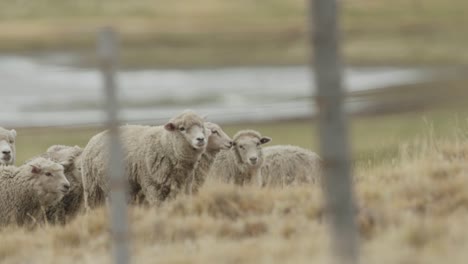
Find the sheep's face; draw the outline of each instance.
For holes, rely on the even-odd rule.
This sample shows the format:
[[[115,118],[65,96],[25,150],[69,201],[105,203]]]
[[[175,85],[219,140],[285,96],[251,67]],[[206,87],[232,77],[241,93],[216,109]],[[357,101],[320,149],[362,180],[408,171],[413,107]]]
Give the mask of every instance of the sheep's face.
[[[51,205],[60,201],[70,188],[70,184],[64,174],[64,167],[57,163],[47,160],[47,162],[29,164],[34,185],[34,189],[40,198],[42,203],[46,205]]]
[[[66,159],[62,161],[58,160],[56,161],[59,162],[64,168],[64,172],[67,179],[70,183],[72,189],[76,188],[80,185],[82,185],[81,163],[81,156],[77,156],[79,157],[69,157],[69,159]]]
[[[262,165],[263,159],[263,153],[261,145],[267,143],[271,141],[271,139],[267,137],[260,138],[248,136],[244,136],[236,139],[236,140],[233,144],[240,158],[242,163],[246,164],[251,167],[258,167]]]
[[[0,165],[13,165],[15,162],[15,157],[16,153],[15,146],[15,142],[16,136],[17,134],[15,130],[6,130],[2,128],[0,128]]]
[[[75,146],[74,147],[57,145],[50,147],[47,151],[47,155],[48,153],[50,159],[51,159],[55,162],[60,163],[64,168],[65,173],[67,178],[72,185],[79,184],[81,183],[81,158],[82,148]]]
[[[233,143],[230,137],[216,124],[209,122],[205,122],[206,133],[208,137],[208,139],[207,150],[216,151],[222,150],[226,150],[231,148]]]
[[[190,144],[193,149],[198,150],[204,151],[206,147],[207,141],[207,137],[203,119],[197,115],[192,112],[184,112],[183,114],[173,119],[165,125],[165,129],[173,133],[177,133],[181,136]]]
[[[180,132],[191,145],[194,149],[202,149],[204,150],[206,146],[206,138],[205,129],[203,125],[194,125],[186,129],[184,126],[180,126],[179,129]]]

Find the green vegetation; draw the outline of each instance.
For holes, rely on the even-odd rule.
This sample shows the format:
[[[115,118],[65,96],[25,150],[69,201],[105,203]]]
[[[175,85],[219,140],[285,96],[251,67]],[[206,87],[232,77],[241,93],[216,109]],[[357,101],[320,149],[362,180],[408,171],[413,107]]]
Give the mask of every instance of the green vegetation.
[[[259,1],[199,0],[190,3],[166,0],[154,1],[94,0],[54,0],[12,1],[0,0],[0,52],[28,52],[70,50],[83,55],[81,63],[86,64],[93,63],[95,33],[100,26],[109,25],[116,27],[122,35],[122,61],[125,66],[179,66],[201,66],[267,64],[295,64],[308,62],[309,50],[307,23],[307,1],[301,0],[282,1],[278,0]],[[348,62],[356,64],[448,64],[468,62],[468,54],[462,50],[468,45],[468,34],[459,34],[468,21],[465,11],[468,7],[468,2],[461,0],[444,1],[436,0],[395,0],[390,2],[382,0],[358,0],[354,1],[343,1],[342,21],[344,34],[344,49]]]
[[[406,143],[411,143],[421,138],[433,137],[438,139],[463,138],[467,136],[468,121],[467,123],[468,111],[454,112],[446,109],[400,114],[393,114],[380,116],[354,117],[351,121],[351,135],[353,155],[357,166],[373,167],[381,164],[391,162],[396,156],[400,147]],[[74,145],[85,146],[91,136],[102,130],[98,128],[58,128],[36,129],[18,129],[19,135],[17,148],[19,165],[25,160],[44,151],[50,146],[56,144]],[[239,130],[248,128],[255,129],[273,138],[272,144],[289,144],[298,145],[318,151],[317,125],[315,121],[298,120],[281,122],[246,124],[235,124],[222,126],[231,137]]]

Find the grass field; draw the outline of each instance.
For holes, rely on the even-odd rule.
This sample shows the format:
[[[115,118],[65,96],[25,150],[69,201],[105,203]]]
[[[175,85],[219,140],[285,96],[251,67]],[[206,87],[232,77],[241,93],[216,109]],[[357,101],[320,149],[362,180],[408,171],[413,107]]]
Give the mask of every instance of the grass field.
[[[468,243],[468,156],[468,117],[466,80],[391,89],[353,95],[361,98],[373,97],[376,108],[351,118],[350,128],[356,200],[358,207],[356,218],[362,242],[362,263],[466,263]],[[309,58],[306,23],[306,0],[238,0],[201,0],[191,3],[178,1],[64,0],[0,1],[0,52],[34,54],[42,52],[73,51],[83,55],[81,64],[92,64],[95,30],[102,25],[114,25],[122,35],[124,67],[179,67],[262,64],[294,64],[307,62]],[[307,186],[284,189],[239,188],[208,183],[196,197],[181,197],[158,208],[134,207],[130,208],[132,253],[133,263],[328,263],[329,239],[321,186]],[[352,0],[343,2],[344,53],[351,64],[403,64],[440,65],[467,64],[468,53],[463,52],[468,43],[468,35],[461,33],[468,20],[468,2],[461,0]],[[31,230],[15,227],[0,228],[0,263],[110,263],[110,248],[107,210],[99,209],[78,217],[66,226],[42,226]],[[91,136],[102,130],[95,128],[18,128],[17,150],[18,164],[44,151],[53,144],[85,146]],[[292,144],[318,151],[317,121],[292,120],[281,122],[242,124],[227,124],[222,127],[231,136],[240,129],[251,128],[273,138],[272,144]]]
[[[402,142],[409,142],[429,136],[442,140],[467,136],[468,126],[468,109],[455,100],[451,100],[451,107],[443,106],[418,109],[401,113],[397,112],[383,114],[355,116],[350,119],[350,137],[354,159],[357,165],[377,165],[391,161],[397,154]],[[20,164],[31,157],[43,152],[50,146],[54,144],[77,145],[84,147],[92,135],[102,130],[101,128],[27,128],[18,130],[18,156],[17,160]],[[239,130],[248,128],[258,130],[263,134],[273,138],[272,144],[292,144],[318,151],[318,144],[317,125],[316,121],[296,120],[289,121],[265,122],[242,124],[229,124],[223,125],[223,129],[232,136]],[[460,99],[466,98],[466,93],[461,93]],[[405,93],[409,99],[409,93]],[[382,98],[389,98],[387,95]],[[399,100],[398,96],[395,100]]]
[[[134,263],[308,263],[312,262],[329,263],[327,255],[329,242],[322,193],[319,186],[297,187],[286,189],[259,189],[255,187],[238,188],[217,184],[208,183],[196,197],[181,197],[158,208],[134,207],[130,209],[132,253]],[[362,263],[440,263],[450,258],[450,263],[465,263],[467,258],[468,232],[465,227],[468,222],[468,162],[468,147],[466,135],[448,140],[437,139],[435,133],[425,136],[406,144],[401,143],[391,162],[374,166],[359,165],[355,172],[356,199],[359,209],[356,216],[362,243]],[[0,263],[110,263],[110,247],[107,214],[105,210],[99,209],[79,217],[66,226],[45,226],[32,230],[10,227],[0,230]],[[301,142],[304,146],[312,143],[300,140],[311,137],[305,124],[292,124],[279,127],[268,125],[260,126],[265,133],[278,137],[287,130],[297,131],[278,141]],[[54,131],[48,135],[59,141],[81,143],[91,131],[71,133],[67,131]],[[460,127],[454,126],[448,131],[458,135]],[[366,144],[378,144],[377,140],[370,138]],[[24,139],[30,136],[26,131],[21,131]],[[391,138],[389,133],[381,137]],[[436,124],[433,131],[438,131]]]
[[[75,51],[83,56],[80,62],[84,64],[93,63],[95,32],[102,25],[114,25],[122,35],[123,48],[122,59],[124,66],[133,67],[153,66],[158,67],[174,67],[264,64],[295,64],[308,63],[307,0],[230,1],[226,0],[201,0],[191,3],[166,0],[152,1],[94,0],[56,0],[12,1],[0,0],[0,51],[5,52],[31,53],[57,51]],[[468,42],[468,34],[460,34],[468,21],[466,14],[468,3],[462,0],[443,1],[437,0],[395,0],[391,2],[380,0],[343,1],[342,24],[344,39],[344,49],[347,61],[353,64],[413,64],[467,64],[468,56],[464,50]]]
[[[354,181],[359,209],[356,216],[362,241],[362,263],[439,263],[449,258],[451,263],[465,263],[467,257],[468,233],[464,227],[468,222],[468,132],[468,111],[464,105],[452,104],[457,100],[450,100],[450,107],[434,107],[401,113],[355,116],[350,120],[354,167]],[[130,209],[132,252],[134,263],[306,263],[313,261],[327,264],[329,239],[321,188],[317,186],[282,189],[259,189],[252,187],[240,189],[229,186],[208,183],[196,197],[181,197],[158,208],[134,207]],[[45,226],[30,230],[14,227],[0,229],[0,263],[110,263],[110,245],[107,212],[102,208],[81,216],[66,226]],[[18,163],[42,152],[52,144],[83,145],[101,128],[31,128],[18,130]],[[298,120],[271,123],[235,124],[222,126],[230,136],[240,129],[253,128],[274,139],[272,144],[295,144],[317,151],[316,122]]]

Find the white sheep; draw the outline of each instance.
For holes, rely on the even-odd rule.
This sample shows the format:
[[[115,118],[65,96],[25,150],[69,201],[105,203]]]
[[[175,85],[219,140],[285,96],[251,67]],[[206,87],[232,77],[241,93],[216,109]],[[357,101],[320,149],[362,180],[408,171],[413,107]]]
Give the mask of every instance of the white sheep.
[[[260,184],[263,186],[278,186],[282,187],[287,186],[296,186],[304,184],[311,184],[319,181],[321,177],[321,159],[317,154],[309,150],[295,146],[287,145],[278,145],[276,146],[265,147],[263,150],[264,156],[264,162],[261,169],[260,180],[261,180]]]
[[[205,127],[207,131],[208,141],[205,152],[201,155],[200,159],[197,163],[191,178],[187,183],[187,189],[186,193],[191,194],[196,194],[201,186],[203,185],[211,167],[215,159],[217,154],[222,150],[227,150],[231,148],[233,143],[231,138],[222,130],[220,126],[214,123],[209,122],[205,122]]]
[[[172,119],[163,126],[151,126],[129,125],[120,128],[121,141],[125,149],[124,159],[125,175],[128,180],[128,186],[129,198],[134,201],[139,197],[144,197],[149,204],[159,204],[167,199],[174,198],[180,191],[184,189],[196,163],[206,147],[206,138],[203,118],[191,111],[186,111]],[[104,203],[110,190],[107,171],[108,157],[108,139],[106,131],[93,137],[85,148],[82,154],[82,170],[85,206],[89,209]]]
[[[1,127],[0,128],[0,165],[14,165],[16,157],[15,139],[16,139],[17,134],[15,130],[8,130]]]
[[[54,145],[47,149],[46,153],[42,154],[41,157],[48,158],[55,162],[59,163],[64,166],[64,172],[65,176],[70,183],[70,187],[69,191],[57,205],[48,208],[47,213],[48,222],[55,223],[59,223],[64,224],[74,217],[82,209],[83,201],[83,189],[81,171],[81,156],[83,149],[78,146],[71,147],[73,146]]]
[[[217,155],[209,173],[209,179],[220,180],[220,181],[240,185],[250,184],[254,180],[258,181],[259,179],[260,168],[263,162],[263,153],[261,145],[265,144],[271,141],[271,138],[262,136],[259,132],[252,130],[241,130],[233,137],[233,147],[229,150],[222,151]]]
[[[0,167],[0,225],[4,226],[10,224],[24,225],[45,222],[45,213],[48,208],[57,204],[68,191],[70,185],[64,174],[64,170],[63,166],[50,160],[40,157],[38,157],[19,167],[11,166],[4,166]]]

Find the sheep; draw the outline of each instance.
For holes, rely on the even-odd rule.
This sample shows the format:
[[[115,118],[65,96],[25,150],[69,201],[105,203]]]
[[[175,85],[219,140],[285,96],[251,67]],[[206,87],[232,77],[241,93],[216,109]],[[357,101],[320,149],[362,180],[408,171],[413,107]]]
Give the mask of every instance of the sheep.
[[[153,126],[127,125],[120,128],[120,135],[125,152],[123,161],[128,184],[129,202],[135,201],[139,197],[145,197],[146,202],[151,205],[159,205],[166,200],[174,198],[184,189],[196,163],[206,148],[206,135],[203,118],[191,111],[185,111],[170,120],[163,126]],[[82,176],[84,191],[84,201],[87,209],[96,207],[104,203],[110,190],[108,182],[107,167],[108,160],[107,130],[94,136],[83,150],[82,157]]]
[[[261,145],[265,144],[271,141],[271,138],[262,136],[259,132],[252,130],[241,130],[233,137],[233,147],[229,150],[222,151],[217,155],[209,173],[209,178],[212,179],[228,183],[233,183],[237,185],[251,184],[253,179],[259,180],[259,170],[263,162],[263,154]]]
[[[201,186],[204,184],[205,180],[217,154],[222,150],[227,150],[231,148],[233,143],[230,137],[223,131],[219,125],[209,122],[205,122],[205,127],[207,131],[208,141],[205,152],[201,156],[195,168],[190,180],[187,181],[186,192],[188,194],[196,194]]]
[[[0,226],[12,224],[16,224],[20,226],[46,222],[45,212],[48,208],[57,204],[68,191],[70,184],[64,174],[64,170],[63,166],[48,159],[38,157],[19,167],[11,166],[0,166]]]
[[[17,134],[18,133],[14,130],[8,130],[1,127],[0,128],[0,165],[13,165],[15,164],[16,154],[15,141]]]
[[[59,163],[64,166],[64,172],[67,179],[70,183],[70,189],[69,191],[58,204],[49,208],[46,213],[48,221],[51,223],[57,223],[64,224],[74,217],[81,210],[83,203],[83,189],[81,171],[81,156],[83,149],[78,146],[71,147],[73,146],[54,145],[47,149],[46,153],[42,154],[41,157],[48,158],[55,162]]]
[[[282,187],[287,186],[295,186],[303,184],[311,184],[320,181],[321,175],[321,159],[317,154],[309,150],[295,146],[287,145],[279,145],[275,146],[266,147],[263,149],[264,155],[264,162],[262,166],[260,175],[261,179],[260,186],[278,186]]]

